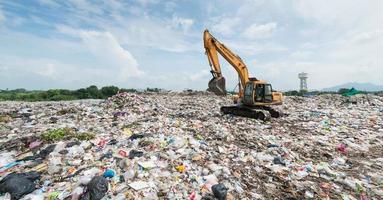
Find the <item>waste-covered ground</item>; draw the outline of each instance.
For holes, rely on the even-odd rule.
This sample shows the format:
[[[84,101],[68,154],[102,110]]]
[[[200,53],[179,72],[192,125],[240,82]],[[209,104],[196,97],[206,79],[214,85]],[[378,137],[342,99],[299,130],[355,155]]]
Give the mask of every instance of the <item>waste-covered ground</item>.
[[[218,97],[212,94],[196,93],[134,94],[122,93],[106,101],[96,100],[58,102],[0,102],[0,199],[89,199],[277,199],[383,199],[383,97],[368,95],[345,97],[337,95],[324,95],[312,97],[286,97],[283,105],[278,107],[286,114],[282,118],[272,119],[266,122],[220,114],[219,107],[232,104],[230,97]]]

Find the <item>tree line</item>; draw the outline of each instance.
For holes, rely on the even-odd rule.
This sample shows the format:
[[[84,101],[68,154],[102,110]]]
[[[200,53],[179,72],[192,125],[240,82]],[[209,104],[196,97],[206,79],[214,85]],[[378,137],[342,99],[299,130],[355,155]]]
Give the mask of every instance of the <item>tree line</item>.
[[[119,88],[115,86],[107,86],[100,88],[94,85],[88,87],[75,90],[61,89],[52,89],[44,91],[40,90],[35,90],[31,91],[21,88],[22,89],[6,90],[0,90],[0,101],[56,101],[86,99],[105,99],[114,95],[120,92],[131,92],[135,93],[140,92],[160,92],[165,90],[158,88],[147,88],[144,90],[139,91],[135,89],[131,89]],[[302,91],[295,91],[295,90],[283,92],[284,96],[310,96],[326,94],[342,94],[350,90],[346,88],[340,88],[337,92],[323,91],[312,91],[308,92]],[[363,91],[360,93],[377,93],[382,94],[383,92],[367,92]]]
[[[35,90],[31,91],[21,88],[22,89],[6,90],[0,90],[0,101],[54,101],[86,99],[105,99],[114,95],[120,92],[140,92],[135,89],[131,89],[119,88],[115,86],[106,86],[99,89],[97,86],[93,85],[88,87],[75,90],[61,89],[52,89],[44,91],[40,90]],[[162,90],[158,88],[148,88],[143,91],[152,92],[159,92]]]
[[[311,96],[327,94],[343,94],[349,91],[351,89],[349,88],[341,88],[337,91],[299,91],[295,90],[283,92],[284,95],[287,96]],[[366,91],[359,91],[359,93],[364,94],[368,94],[366,93],[373,94],[383,94],[383,91],[376,91],[372,92]]]

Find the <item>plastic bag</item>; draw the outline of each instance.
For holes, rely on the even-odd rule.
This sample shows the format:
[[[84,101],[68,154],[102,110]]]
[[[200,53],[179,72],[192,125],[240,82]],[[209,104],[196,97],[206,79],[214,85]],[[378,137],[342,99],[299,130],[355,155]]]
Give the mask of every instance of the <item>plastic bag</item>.
[[[108,184],[107,179],[102,176],[95,176],[89,183],[88,182],[87,189],[83,196],[81,196],[80,200],[99,200],[103,198],[108,190]]]
[[[129,152],[129,159],[133,159],[135,157],[142,157],[143,156],[143,152],[142,151],[132,150]]]
[[[3,152],[5,153],[1,153],[0,156],[0,167],[7,165],[9,163],[11,163],[15,161],[14,156],[15,153],[13,152]]]
[[[228,189],[224,186],[226,185],[224,185],[220,183],[220,184],[213,185],[212,188],[211,188],[214,195],[218,200],[225,200],[227,195],[227,191]]]
[[[35,184],[33,181],[38,179],[40,178],[40,174],[36,172],[30,172],[26,173],[12,173],[8,175],[0,181],[0,194],[7,193],[7,192],[11,194],[11,200],[14,200],[19,199],[23,196],[32,192],[35,190]]]

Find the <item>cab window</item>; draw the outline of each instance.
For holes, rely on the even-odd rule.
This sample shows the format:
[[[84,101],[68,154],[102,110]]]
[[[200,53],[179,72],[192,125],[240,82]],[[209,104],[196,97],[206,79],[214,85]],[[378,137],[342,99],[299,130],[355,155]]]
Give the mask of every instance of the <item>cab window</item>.
[[[261,102],[263,101],[264,91],[264,85],[262,84],[257,84],[256,89],[256,97],[255,97],[257,102]]]
[[[252,88],[252,83],[248,83],[245,89],[245,96],[251,96],[252,95],[252,91],[253,87]]]
[[[264,93],[265,97],[265,102],[269,102],[272,101],[272,88],[270,84],[266,84],[268,85],[265,85]]]
[[[252,104],[253,102],[253,84],[254,83],[250,82],[246,84],[244,91],[244,100],[245,104]]]

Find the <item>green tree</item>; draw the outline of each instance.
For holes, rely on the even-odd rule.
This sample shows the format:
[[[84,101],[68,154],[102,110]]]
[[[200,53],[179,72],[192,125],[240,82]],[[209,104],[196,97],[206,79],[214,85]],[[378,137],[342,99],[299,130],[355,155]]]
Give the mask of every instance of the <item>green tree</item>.
[[[139,92],[135,89],[128,89],[122,88],[121,87],[120,92],[129,92],[134,93]]]
[[[149,88],[149,87],[145,90],[148,92],[156,92],[156,93],[160,92],[161,89],[157,88]]]
[[[345,88],[340,88],[337,93],[340,94],[342,94],[349,91],[349,89]]]
[[[284,95],[289,96],[301,96],[302,95],[299,91],[293,90],[291,91],[284,92]]]
[[[81,88],[79,89],[74,92],[75,96],[79,99],[86,99],[91,98],[91,97],[87,90],[83,88]]]
[[[101,91],[102,95],[105,97],[110,97],[118,93],[119,89],[118,87],[114,86],[104,86],[106,87],[102,87],[100,91]]]
[[[93,85],[92,85],[87,88],[86,89],[86,90],[89,94],[91,98],[98,99],[103,98],[103,97],[102,93],[98,90],[97,86]]]
[[[21,93],[26,92],[26,89],[22,88],[18,88],[18,89],[11,90],[11,92],[17,93]]]

